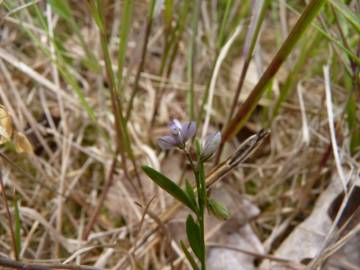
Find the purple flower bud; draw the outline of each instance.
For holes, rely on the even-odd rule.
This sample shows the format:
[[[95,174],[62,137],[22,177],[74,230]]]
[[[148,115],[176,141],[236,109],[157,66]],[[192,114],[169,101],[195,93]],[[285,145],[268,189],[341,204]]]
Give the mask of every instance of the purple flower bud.
[[[218,130],[217,132],[212,133],[207,136],[204,143],[203,143],[200,155],[201,160],[204,161],[208,160],[216,151],[221,141],[221,134]]]
[[[170,124],[169,126],[170,132],[172,134],[164,136],[158,139],[158,143],[160,147],[164,150],[166,150],[170,149],[174,147],[184,148],[185,146],[186,141],[193,137],[195,135],[196,131],[196,126],[195,122],[187,122],[183,124],[182,124],[176,119],[174,119]]]
[[[166,136],[160,137],[158,140],[158,144],[161,148],[163,150],[167,150],[179,145],[180,144],[176,137],[167,135]]]
[[[182,137],[184,141],[186,141],[194,136],[196,132],[196,126],[195,122],[186,122],[186,123],[182,125]]]
[[[169,128],[171,132],[173,135],[177,135],[181,132],[182,128],[182,126],[178,119],[173,119],[169,125]]]

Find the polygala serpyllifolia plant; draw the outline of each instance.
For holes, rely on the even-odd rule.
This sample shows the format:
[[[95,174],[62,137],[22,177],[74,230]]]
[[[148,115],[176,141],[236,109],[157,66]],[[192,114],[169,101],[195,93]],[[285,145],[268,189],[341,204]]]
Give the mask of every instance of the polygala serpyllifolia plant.
[[[204,163],[213,156],[221,142],[221,133],[218,131],[211,133],[201,142],[196,139],[193,148],[191,142],[196,133],[196,126],[195,122],[190,122],[180,123],[176,118],[169,124],[170,134],[162,137],[158,139],[158,145],[164,150],[169,150],[173,148],[178,148],[184,153],[190,165],[194,175],[195,189],[187,179],[185,182],[185,188],[183,189],[172,180],[159,172],[148,166],[141,167],[147,175],[159,186],[180,202],[190,209],[193,212],[187,216],[186,225],[186,234],[192,253],[190,253],[182,241],[180,243],[183,250],[193,269],[206,269],[205,253],[206,254],[204,219],[206,209],[217,218],[222,219],[228,218],[229,212],[222,204],[211,198],[208,198],[206,189]],[[193,151],[197,155],[190,155]]]

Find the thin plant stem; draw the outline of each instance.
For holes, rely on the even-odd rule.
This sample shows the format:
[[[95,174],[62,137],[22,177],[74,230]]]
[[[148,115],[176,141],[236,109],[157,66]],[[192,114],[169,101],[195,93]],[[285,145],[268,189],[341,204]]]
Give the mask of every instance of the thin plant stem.
[[[195,177],[197,190],[197,194],[199,209],[197,213],[195,213],[200,228],[200,232],[201,244],[204,250],[203,255],[200,259],[201,266],[201,270],[206,270],[206,262],[205,257],[206,251],[205,253],[206,248],[205,241],[205,223],[204,225],[205,217],[204,219],[206,200],[207,202],[206,195],[206,188],[205,179],[203,173],[203,165],[199,159],[198,163],[196,167],[190,155],[185,149],[184,152],[189,162]]]
[[[115,127],[117,138],[117,147],[120,152],[122,159],[124,170],[127,176],[127,168],[126,157],[125,153],[126,151],[132,164],[134,168],[135,177],[139,188],[138,190],[129,178],[129,181],[133,188],[135,192],[141,195],[143,200],[146,200],[143,192],[142,185],[138,171],[129,136],[127,129],[127,125],[123,115],[123,110],[122,103],[118,94],[117,85],[114,72],[112,68],[112,63],[108,46],[108,42],[106,33],[105,28],[105,17],[103,8],[102,3],[98,0],[93,0],[92,3],[93,9],[97,10],[96,11],[94,16],[97,15],[99,19],[98,25],[100,30],[100,39],[101,47],[104,57],[106,73],[107,73],[110,91],[111,94],[112,108],[115,120]]]
[[[242,55],[245,59],[241,72],[236,91],[233,100],[229,114],[228,113],[227,123],[229,123],[234,113],[245,79],[253,54],[258,38],[263,20],[264,22],[266,8],[269,4],[269,0],[265,0],[261,1],[256,1],[254,5],[253,12],[253,18],[249,26],[244,46],[242,51]]]
[[[202,258],[200,259],[201,263],[201,270],[206,270],[206,256],[205,231],[205,223],[204,225],[205,219],[204,217],[205,213],[205,207],[207,199],[206,196],[206,189],[205,178],[203,174],[204,168],[203,170],[203,165],[200,160],[198,166],[199,167],[198,174],[198,180],[200,188],[197,192],[198,193],[199,203],[199,213],[198,220],[200,227],[201,244],[202,244],[204,250]]]
[[[9,225],[9,227],[12,243],[14,254],[17,261],[19,260],[19,253],[17,249],[16,241],[14,232],[13,227],[12,219],[9,207],[6,196],[2,177],[2,173],[0,170],[0,179],[1,191],[3,199],[3,202],[7,213]]]
[[[125,122],[129,121],[133,107],[134,100],[139,88],[140,75],[144,68],[147,50],[147,46],[148,44],[151,31],[153,22],[153,18],[155,7],[155,0],[151,0],[150,5],[150,9],[148,17],[148,19],[145,32],[145,36],[141,54],[141,58],[139,66],[136,74],[132,93],[131,94],[128,107],[126,112],[125,121]]]
[[[187,73],[189,84],[188,101],[189,115],[190,119],[194,119],[194,68],[196,61],[195,62],[196,54],[196,42],[198,25],[199,17],[199,8],[200,2],[201,1],[197,0],[195,2],[195,7],[193,11],[191,27],[191,42],[189,48],[188,66]]]
[[[90,266],[78,265],[60,264],[56,263],[52,264],[51,263],[43,264],[34,263],[20,262],[12,260],[8,258],[2,257],[0,257],[0,266],[13,269],[17,269],[36,270],[57,270],[61,269],[78,270],[100,270],[99,268]]]
[[[117,80],[118,86],[117,88],[119,92],[119,95],[122,95],[123,83],[122,85],[123,77],[123,70],[125,61],[126,51],[128,43],[128,35],[131,28],[131,23],[133,8],[134,1],[132,0],[126,0],[124,4],[124,8],[122,14],[122,18],[120,26],[120,36],[118,54],[118,69],[117,74],[118,82]]]
[[[117,151],[114,155],[111,166],[109,174],[108,179],[97,203],[95,210],[94,210],[89,222],[85,228],[82,237],[83,240],[87,240],[90,233],[96,222],[102,206],[110,189],[111,185],[112,186],[115,173],[117,160],[118,153]]]

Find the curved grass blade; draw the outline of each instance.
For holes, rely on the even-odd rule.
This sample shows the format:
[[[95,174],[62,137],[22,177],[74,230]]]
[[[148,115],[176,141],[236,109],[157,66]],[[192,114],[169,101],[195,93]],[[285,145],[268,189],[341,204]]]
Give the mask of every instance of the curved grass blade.
[[[350,22],[359,34],[360,32],[360,19],[359,15],[357,15],[345,4],[341,1],[337,0],[329,0],[330,4]]]

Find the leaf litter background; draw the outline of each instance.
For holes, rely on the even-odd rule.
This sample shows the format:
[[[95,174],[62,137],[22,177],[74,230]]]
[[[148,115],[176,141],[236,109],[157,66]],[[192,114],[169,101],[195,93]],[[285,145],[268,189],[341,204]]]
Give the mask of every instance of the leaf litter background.
[[[1,170],[7,196],[11,202],[16,194],[19,205],[21,246],[20,257],[27,262],[42,261],[86,264],[108,269],[188,269],[178,242],[184,238],[185,210],[179,211],[166,225],[158,218],[171,205],[172,199],[141,174],[141,183],[136,182],[133,164],[126,160],[128,171],[124,171],[120,155],[116,164],[111,184],[107,186],[112,167],[116,138],[109,86],[97,27],[87,2],[68,1],[71,14],[63,14],[62,5],[53,1],[2,1],[1,5],[0,64],[1,135],[6,143],[1,146]],[[354,138],[359,122],[359,67],[338,44],[322,35],[312,26],[284,64],[259,102],[251,118],[235,139],[226,144],[222,157],[228,156],[248,136],[266,127],[271,128],[271,139],[248,161],[211,189],[211,195],[225,203],[231,213],[230,219],[223,222],[207,217],[208,269],[303,269],[320,266],[324,269],[360,269],[359,224],[359,152]],[[169,77],[160,71],[164,56],[166,29],[162,1],[157,1],[154,8],[153,24],[146,50],[145,64],[140,74],[139,87],[127,126],[137,165],[148,164],[176,181],[192,178],[184,159],[178,151],[160,152],[155,139],[166,133],[168,121],[174,118],[188,121],[188,61],[191,36],[191,11],[184,26],[184,32],[176,43],[177,49]],[[252,20],[251,9],[262,1],[232,1],[229,18],[225,29],[227,41],[239,29],[220,67],[212,97],[212,107],[206,109],[205,114],[210,120],[210,131],[224,128],[244,61],[241,52],[247,28]],[[260,34],[240,96],[239,106],[244,102],[298,17],[294,10],[303,11],[304,1],[273,1],[267,10]],[[217,56],[217,37],[226,1],[203,1],[200,5],[194,66],[194,103],[198,113],[203,94],[211,79],[211,68]],[[123,106],[128,107],[141,57],[149,8],[147,1],[135,1],[126,54],[122,94]],[[359,36],[342,14],[328,6],[316,21],[320,28],[359,57]],[[116,69],[123,1],[104,1],[108,39],[108,47]],[[13,256],[5,208],[1,202],[0,237],[0,256]],[[326,83],[325,64],[330,66],[332,104],[327,103]],[[289,87],[290,93],[277,114],[272,115],[284,87]],[[174,1],[173,25],[180,16],[181,1]],[[100,212],[87,236],[83,237],[97,206]],[[357,15],[360,9],[357,1],[348,1],[348,7]],[[336,143],[336,148],[330,138],[332,120]],[[340,165],[335,162],[333,148],[340,153]],[[342,177],[348,182],[346,197],[343,192]],[[349,101],[353,99],[355,104],[350,111]],[[200,122],[198,137],[204,131]],[[333,112],[334,118],[329,117],[328,109]],[[12,133],[24,139],[19,142]],[[104,202],[100,199],[106,187]],[[354,119],[355,124],[349,124],[348,118]]]

